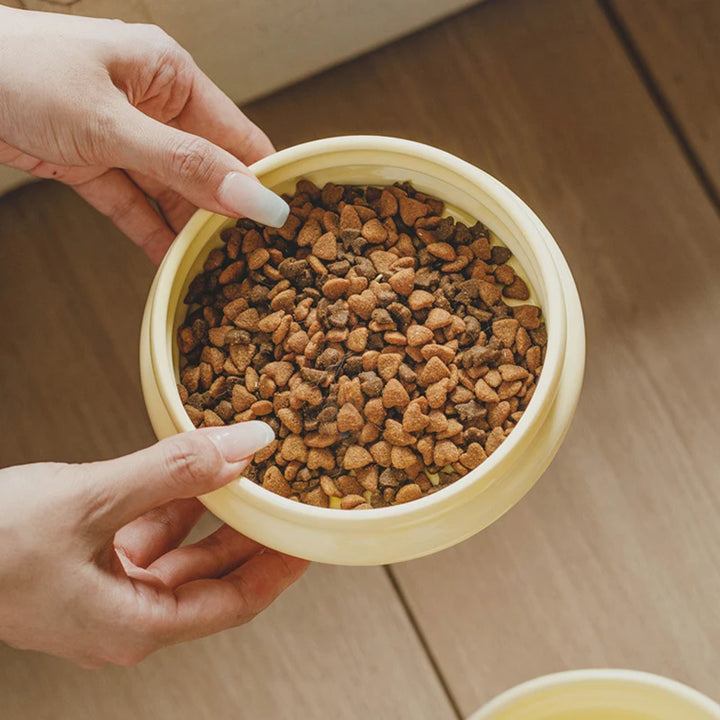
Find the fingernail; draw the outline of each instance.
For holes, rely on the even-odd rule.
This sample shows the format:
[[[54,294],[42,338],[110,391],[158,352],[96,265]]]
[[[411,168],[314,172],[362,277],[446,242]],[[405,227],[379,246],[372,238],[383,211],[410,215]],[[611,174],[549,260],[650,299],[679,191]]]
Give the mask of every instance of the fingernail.
[[[280,197],[252,177],[239,172],[230,172],[223,180],[218,190],[218,200],[230,213],[245,216],[260,223],[273,227],[281,227],[286,221],[290,211],[288,204]]]
[[[208,432],[211,439],[216,445],[225,459],[229,462],[235,462],[251,456],[256,452],[267,445],[275,439],[275,434],[267,423],[260,421],[247,421],[216,429]]]

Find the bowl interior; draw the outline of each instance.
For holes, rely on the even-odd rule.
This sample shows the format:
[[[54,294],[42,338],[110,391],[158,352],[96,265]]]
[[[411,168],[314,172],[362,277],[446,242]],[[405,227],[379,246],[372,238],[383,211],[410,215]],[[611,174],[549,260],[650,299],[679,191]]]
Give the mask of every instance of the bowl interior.
[[[509,690],[496,698],[473,715],[470,720],[610,720],[678,720],[717,720],[720,716],[720,706],[691,688],[663,677],[631,670],[595,669],[564,672],[535,679]]]
[[[340,184],[384,185],[407,180],[417,189],[446,201],[446,212],[467,223],[482,222],[491,230],[493,242],[507,245],[513,252],[512,266],[526,281],[531,291],[531,301],[541,305],[548,332],[548,343],[544,367],[534,397],[514,431],[494,454],[480,466],[439,493],[405,505],[353,514],[367,517],[376,513],[410,512],[414,506],[438,502],[472,484],[477,492],[490,484],[483,481],[497,465],[503,462],[524,435],[527,439],[535,433],[552,404],[562,368],[566,329],[564,299],[556,267],[546,241],[538,231],[533,215],[517,197],[489,175],[450,155],[419,144],[385,138],[335,138],[294,147],[260,161],[252,167],[264,184],[279,193],[293,193],[297,180],[307,178],[319,186],[330,181]],[[165,367],[157,374],[163,400],[179,431],[193,428],[182,406],[174,384],[178,381],[179,359],[175,335],[188,310],[183,300],[191,280],[199,272],[210,249],[220,244],[219,230],[234,224],[234,220],[200,210],[182,231],[163,262],[170,265],[157,289],[156,302],[160,304],[158,316],[165,319],[164,340],[156,361]],[[242,477],[238,482],[258,502],[281,502],[294,512],[327,512],[323,509],[302,506],[270,493]]]

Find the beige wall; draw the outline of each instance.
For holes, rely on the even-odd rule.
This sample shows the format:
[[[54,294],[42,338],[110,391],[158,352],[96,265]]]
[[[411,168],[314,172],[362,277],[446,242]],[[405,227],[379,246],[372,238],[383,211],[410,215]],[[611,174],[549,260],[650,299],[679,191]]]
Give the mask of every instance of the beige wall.
[[[0,4],[85,15],[117,17],[130,21],[152,22],[161,26],[192,52],[200,67],[236,101],[241,102],[269,92],[419,28],[455,11],[475,4],[477,0],[168,0],[21,0],[0,0]],[[26,178],[0,166],[0,193]]]

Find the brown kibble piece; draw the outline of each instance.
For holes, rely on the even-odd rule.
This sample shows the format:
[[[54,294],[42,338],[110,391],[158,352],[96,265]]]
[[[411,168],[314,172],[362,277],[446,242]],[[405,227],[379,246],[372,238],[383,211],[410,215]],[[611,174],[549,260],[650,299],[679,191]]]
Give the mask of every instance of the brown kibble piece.
[[[493,406],[488,409],[487,417],[489,425],[494,428],[501,426],[508,418],[511,410],[510,405],[506,400],[504,400]]]
[[[375,294],[369,290],[365,290],[361,293],[352,295],[348,298],[348,305],[350,309],[363,319],[365,320],[369,319],[373,311],[377,305],[377,300]]]
[[[413,311],[431,307],[434,303],[435,299],[432,294],[424,290],[414,290],[410,295],[408,299],[408,304]]]
[[[536,329],[540,326],[539,311],[539,307],[532,305],[522,305],[514,307],[513,312],[514,317],[519,323],[523,327],[530,330]]]
[[[363,426],[365,421],[357,408],[352,403],[345,403],[340,409],[337,416],[337,430],[342,433],[354,431],[359,431]]]
[[[319,237],[312,246],[312,252],[314,256],[322,260],[331,261],[337,259],[337,241],[334,234],[330,232],[328,232]]]
[[[391,454],[392,446],[387,440],[381,440],[370,446],[370,452],[374,462],[383,467],[390,467],[391,463]]]
[[[323,492],[322,488],[318,486],[305,494],[303,501],[307,504],[319,507],[329,508],[329,500],[327,495]]]
[[[517,332],[515,341],[517,353],[524,357],[531,346],[532,342],[526,328],[520,327]]]
[[[465,453],[460,456],[459,460],[467,469],[473,469],[482,463],[488,456],[482,446],[478,442],[473,442],[468,447]]]
[[[383,188],[379,202],[379,214],[381,218],[389,217],[395,215],[398,211],[398,202],[394,195],[387,190]]]
[[[294,367],[292,363],[284,361],[279,361],[266,364],[263,371],[274,380],[278,387],[283,387],[287,385],[294,371]]]
[[[526,362],[528,370],[532,373],[536,373],[541,361],[541,349],[539,346],[535,345],[528,350],[526,354]]]
[[[363,238],[365,238],[370,244],[380,244],[384,243],[388,236],[386,228],[382,224],[376,217],[366,222],[362,227],[361,233]]]
[[[402,362],[402,357],[394,353],[386,353],[379,356],[377,360],[377,371],[381,378],[385,380],[395,377]]]
[[[432,255],[443,260],[448,261],[456,260],[456,253],[453,247],[449,244],[445,242],[435,242],[426,246],[427,251]]]
[[[224,426],[225,422],[212,410],[206,409],[203,414],[203,418],[204,422],[207,427]]]
[[[355,208],[351,205],[346,205],[341,212],[339,223],[339,230],[343,240],[353,240],[359,235],[362,227],[362,223]]]
[[[499,398],[496,391],[489,385],[485,379],[479,378],[475,385],[475,395],[477,399],[483,402],[493,403],[494,402],[499,402]]]
[[[434,450],[434,463],[440,468],[458,461],[461,454],[460,449],[451,440],[442,440],[435,443]]]
[[[285,479],[280,469],[275,466],[269,466],[266,470],[263,476],[262,486],[266,489],[287,498],[292,494],[292,491],[289,484]]]
[[[505,297],[524,301],[530,299],[530,293],[527,285],[523,279],[516,275],[510,284],[505,287],[502,293]]]
[[[419,485],[414,483],[410,483],[401,487],[397,492],[395,496],[395,501],[400,504],[416,500],[421,498],[423,493]]]
[[[429,360],[434,357],[438,357],[442,361],[447,364],[451,363],[455,358],[456,352],[451,344],[446,344],[430,343],[421,347],[421,354],[424,360]]]
[[[346,341],[346,346],[354,352],[363,352],[366,346],[368,335],[368,329],[364,327],[358,327],[350,332]]]
[[[308,450],[302,438],[298,435],[289,435],[284,440],[281,446],[280,453],[283,459],[289,462],[290,461],[297,460],[304,464],[307,460],[307,456]]]
[[[418,376],[418,381],[421,385],[426,386],[436,383],[445,378],[450,377],[450,371],[443,361],[438,356],[433,356],[428,361],[425,366],[420,372]]]
[[[302,416],[299,411],[289,408],[282,408],[275,413],[282,423],[289,429],[291,433],[298,434],[302,433],[303,429],[303,425]]]
[[[363,447],[356,445],[351,445],[346,451],[343,462],[343,467],[348,470],[361,468],[373,462],[373,459],[369,451]]]
[[[334,470],[336,466],[335,455],[330,449],[326,449],[313,448],[309,450],[307,460],[307,467],[311,470],[324,469],[330,471]]]
[[[411,325],[406,332],[407,341],[410,346],[422,346],[432,341],[434,337],[433,329],[420,325]]]
[[[326,475],[322,475],[320,478],[320,486],[324,493],[330,497],[342,497],[342,493],[340,491],[337,487],[333,479]]]
[[[392,448],[391,453],[391,466],[399,469],[404,470],[410,467],[417,459],[417,457],[413,451],[407,446],[397,446]]]
[[[529,372],[524,368],[520,366],[511,364],[501,364],[498,368],[503,381],[508,381],[510,382],[525,379]]]
[[[447,394],[447,387],[443,381],[435,382],[427,388],[425,395],[431,408],[437,409],[443,406],[446,400]]]
[[[248,256],[247,261],[247,265],[250,270],[259,270],[270,258],[270,254],[266,248],[255,248]]]
[[[413,436],[403,430],[401,423],[392,419],[387,419],[385,423],[385,429],[383,433],[383,438],[392,445],[397,446],[411,445],[414,441]]]
[[[509,348],[513,345],[519,324],[517,319],[511,318],[507,318],[493,322],[492,328],[493,335],[501,341],[505,348]]]
[[[415,433],[424,430],[430,422],[430,418],[423,412],[419,401],[415,400],[408,404],[403,414],[403,418],[402,425],[403,429],[409,433]]]
[[[332,278],[324,283],[322,287],[322,292],[325,297],[332,300],[335,300],[343,296],[348,290],[350,281],[345,278]]]
[[[378,475],[379,475],[377,466],[373,465],[369,465],[356,471],[356,477],[359,484],[366,490],[373,492],[377,490],[378,484]]]
[[[424,325],[433,330],[439,329],[447,326],[452,323],[452,316],[448,311],[441,308],[432,308]]]
[[[316,219],[310,219],[301,229],[297,237],[297,244],[301,247],[311,246],[322,234],[322,230]]]
[[[237,384],[233,387],[232,396],[232,404],[235,411],[239,413],[249,409],[256,400],[255,396],[251,393],[242,385]]]
[[[429,211],[429,207],[423,203],[408,197],[401,197],[399,201],[399,210],[401,218],[404,224],[410,227],[413,226],[418,219],[427,215]]]
[[[342,498],[341,503],[341,509],[353,509],[361,505],[365,504],[365,499],[360,495],[354,495],[348,495]]]
[[[391,378],[387,383],[382,394],[383,404],[385,408],[391,408],[395,407],[402,408],[409,404],[410,398],[406,390],[397,378]]]
[[[368,421],[377,425],[381,425],[385,420],[387,413],[385,409],[381,398],[375,398],[367,401],[364,410],[364,414]]]
[[[501,427],[495,427],[489,434],[485,442],[485,451],[489,457],[501,444],[505,440],[505,435]]]
[[[256,417],[264,416],[270,414],[273,410],[273,404],[268,400],[258,400],[251,405],[250,408],[253,413]]]
[[[404,268],[392,275],[389,279],[389,283],[394,291],[401,295],[406,296],[410,295],[413,291],[415,279],[415,271],[411,268]]]
[[[259,317],[258,309],[252,308],[248,308],[248,309],[238,314],[234,320],[235,324],[239,329],[254,332],[258,331]]]
[[[493,306],[500,302],[501,298],[501,288],[496,284],[485,281],[480,281],[478,284],[479,293],[481,298],[486,305]]]

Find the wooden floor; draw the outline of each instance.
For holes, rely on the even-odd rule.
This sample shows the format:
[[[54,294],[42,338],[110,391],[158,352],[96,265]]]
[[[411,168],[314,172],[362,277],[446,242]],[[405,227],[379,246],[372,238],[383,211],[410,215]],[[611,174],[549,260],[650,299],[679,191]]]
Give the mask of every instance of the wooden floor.
[[[520,194],[550,227],[575,273],[585,309],[588,333],[587,381],[575,423],[555,462],[535,489],[505,517],[475,538],[438,555],[386,569],[315,567],[265,614],[245,628],[161,652],[136,668],[85,672],[50,657],[0,647],[0,692],[3,719],[169,718],[461,718],[512,684],[547,672],[591,666],[632,667],[675,677],[720,700],[720,224],[717,201],[720,178],[720,3],[714,0],[494,0],[403,41],[251,105],[247,110],[280,147],[326,135],[371,132],[408,137],[440,146],[486,169]],[[42,183],[0,200],[1,335],[0,360],[5,398],[0,448],[3,463],[112,457],[153,441],[139,389],[136,351],[140,317],[153,269],[119,234],[64,188]]]

